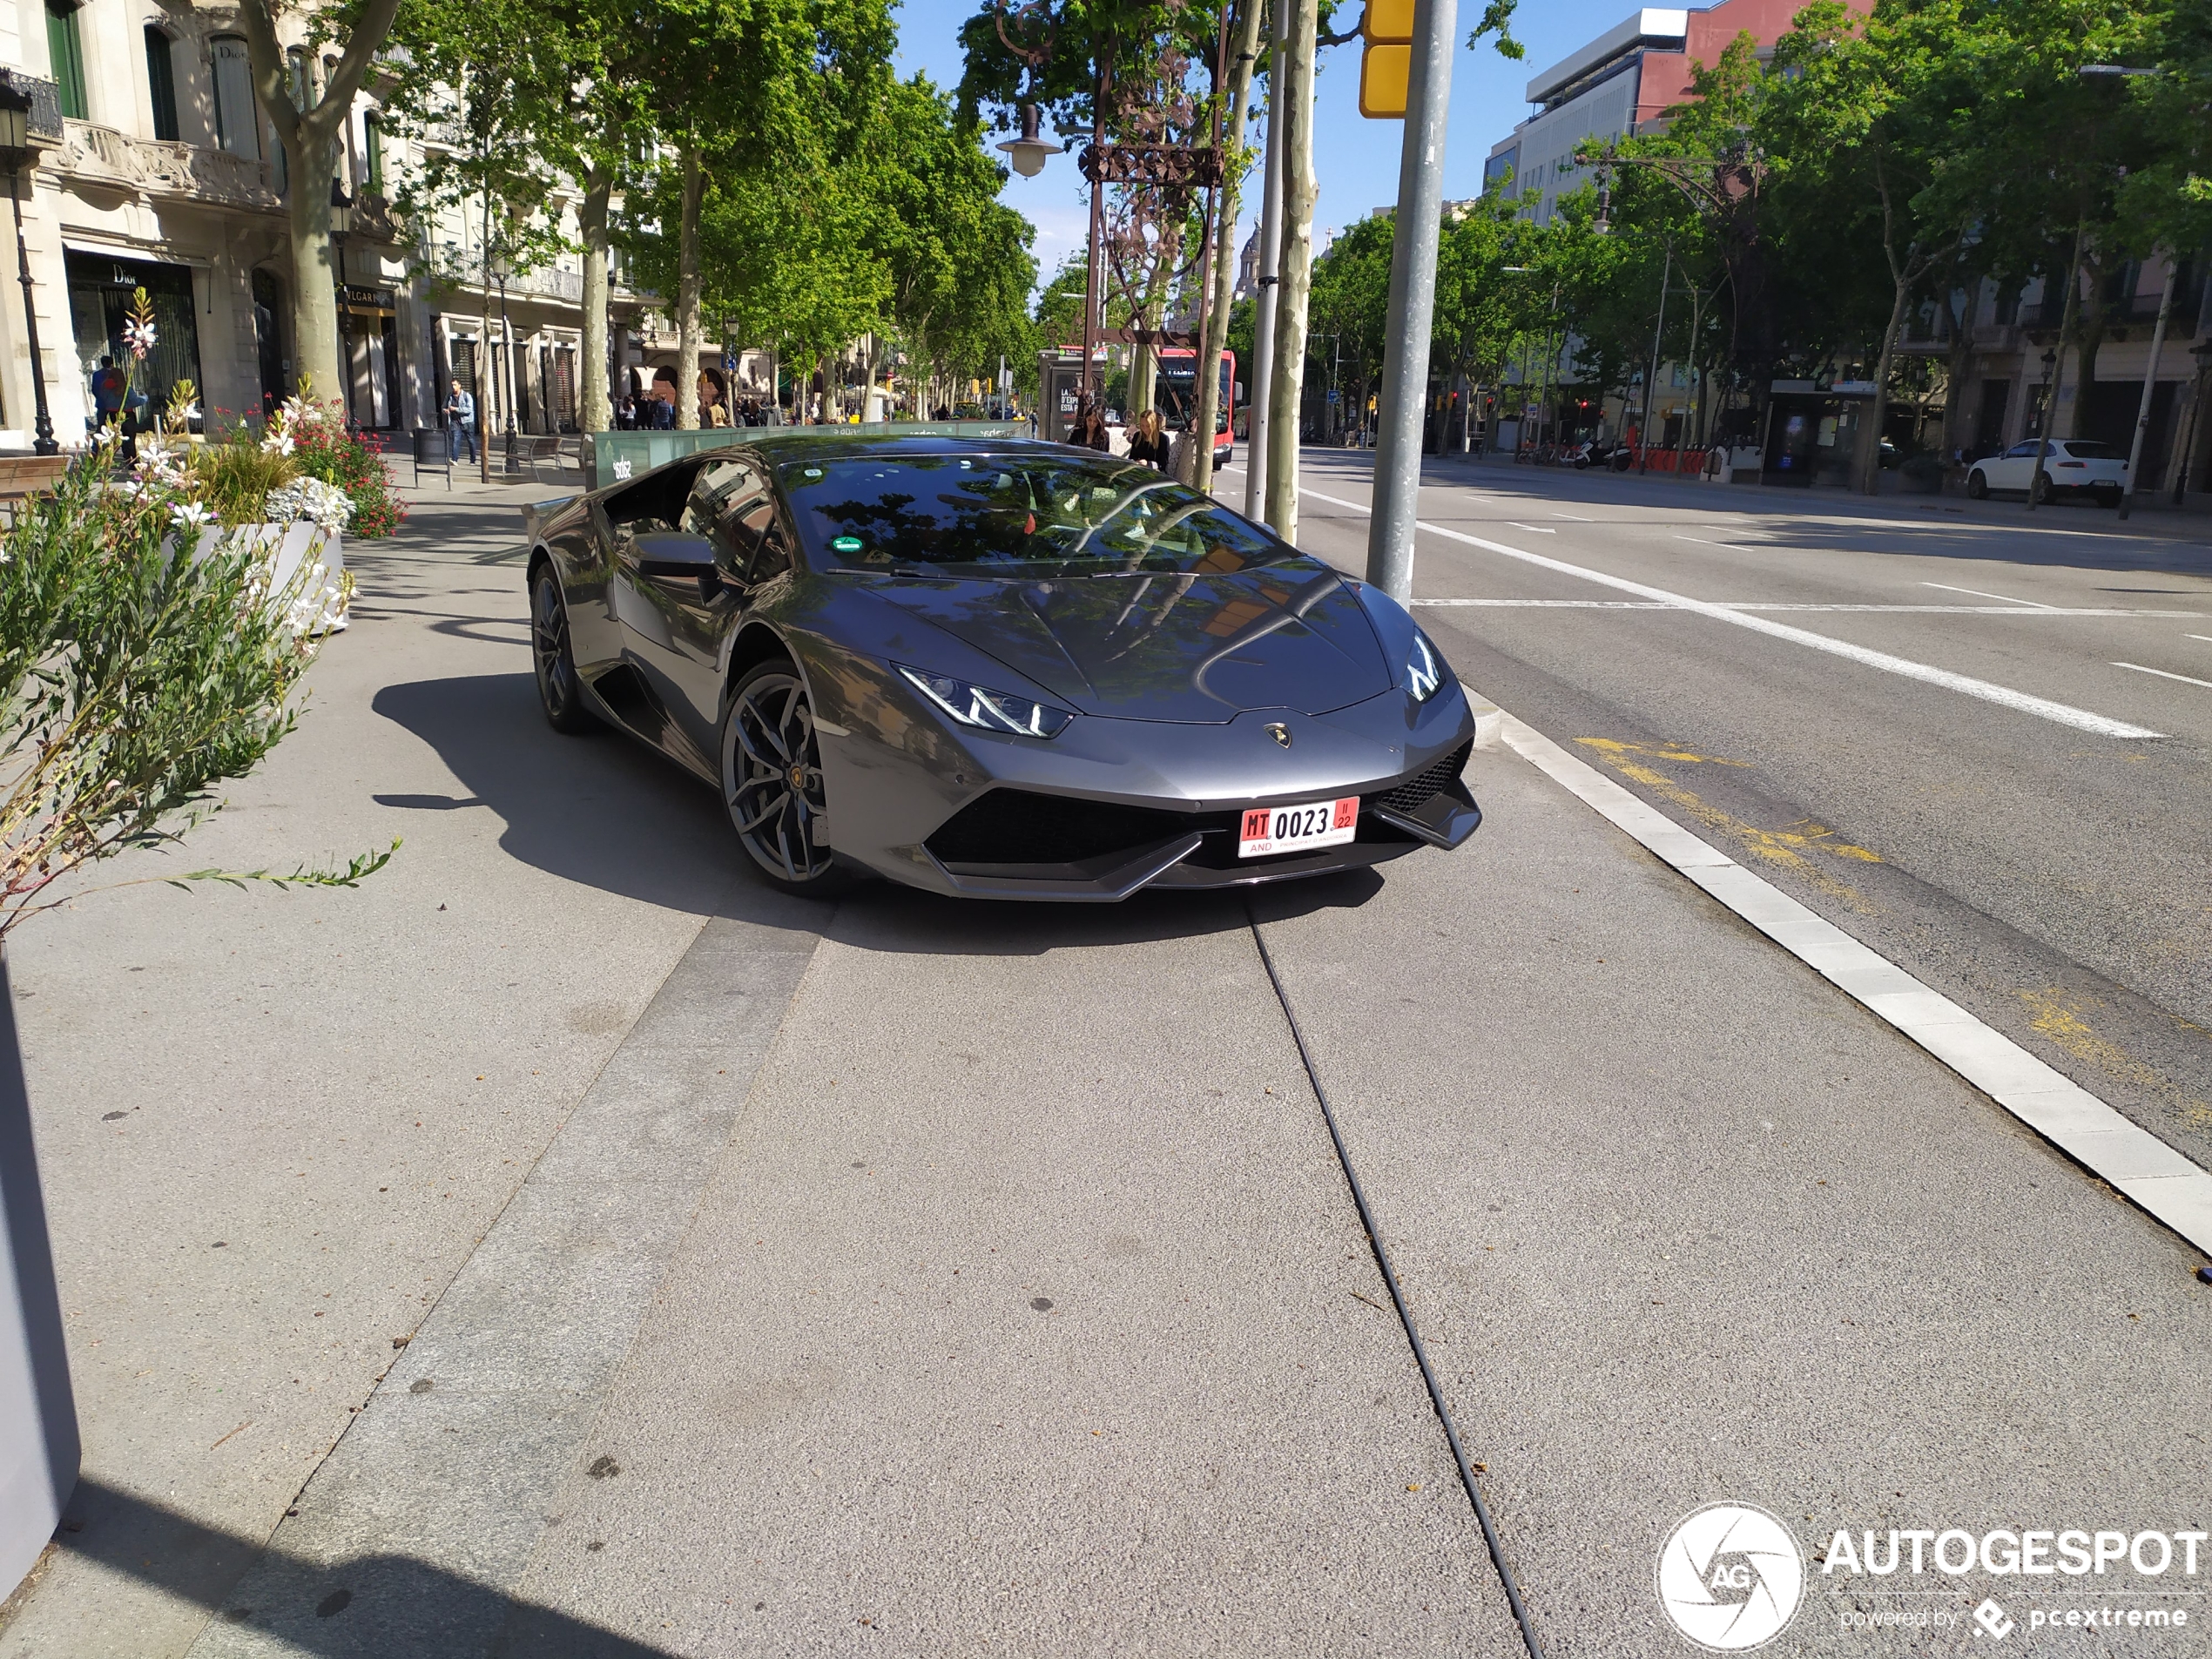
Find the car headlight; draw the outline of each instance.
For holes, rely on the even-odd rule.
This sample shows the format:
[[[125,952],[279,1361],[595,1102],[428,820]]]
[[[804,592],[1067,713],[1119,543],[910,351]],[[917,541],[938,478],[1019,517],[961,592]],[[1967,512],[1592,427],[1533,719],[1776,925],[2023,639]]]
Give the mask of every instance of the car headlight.
[[[900,674],[927,698],[960,725],[993,732],[1049,739],[1064,729],[1074,718],[1072,712],[1017,696],[996,691],[959,679],[894,664]]]
[[[1416,627],[1406,669],[1407,688],[1415,704],[1425,703],[1440,690],[1445,682],[1447,671],[1442,659],[1421,631]]]

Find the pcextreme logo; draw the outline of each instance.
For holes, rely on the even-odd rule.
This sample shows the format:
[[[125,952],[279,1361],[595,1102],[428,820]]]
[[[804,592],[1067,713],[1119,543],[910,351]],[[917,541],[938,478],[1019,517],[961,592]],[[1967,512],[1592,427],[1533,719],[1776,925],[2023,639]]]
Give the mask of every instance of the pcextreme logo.
[[[1657,1568],[1658,1597],[1670,1621],[1688,1640],[1712,1652],[1743,1652],[1762,1646],[1784,1630],[1797,1609],[1804,1590],[1804,1562],[1795,1537],[1776,1516],[1754,1506],[1719,1501],[1699,1508],[1679,1521],[1661,1548]]]

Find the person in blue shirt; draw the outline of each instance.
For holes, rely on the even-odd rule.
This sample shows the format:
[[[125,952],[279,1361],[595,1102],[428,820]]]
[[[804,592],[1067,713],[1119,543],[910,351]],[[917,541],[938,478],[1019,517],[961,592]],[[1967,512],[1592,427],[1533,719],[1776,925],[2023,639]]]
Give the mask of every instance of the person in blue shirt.
[[[469,461],[473,463],[478,459],[475,435],[475,406],[473,396],[456,378],[451,384],[451,392],[444,407],[448,420],[449,460],[458,461],[465,442]]]
[[[124,408],[128,388],[128,377],[115,363],[112,355],[103,355],[91,380],[98,425],[103,428],[119,419]]]

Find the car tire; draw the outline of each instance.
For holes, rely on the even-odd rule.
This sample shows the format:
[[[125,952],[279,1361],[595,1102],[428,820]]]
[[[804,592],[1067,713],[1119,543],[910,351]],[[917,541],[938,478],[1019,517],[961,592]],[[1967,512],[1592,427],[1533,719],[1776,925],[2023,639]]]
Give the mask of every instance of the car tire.
[[[2049,502],[2053,499],[2054,485],[2048,472],[2039,472],[2035,476],[2030,494],[2031,501],[2039,504]]]
[[[565,606],[557,579],[550,563],[541,568],[531,585],[531,627],[534,665],[541,704],[550,725],[557,732],[572,735],[591,732],[601,724],[585,704],[581,678],[574,662]]]
[[[1979,501],[1986,499],[1990,494],[1989,486],[1985,473],[1978,468],[1970,471],[1966,485],[1966,494],[1970,500]]]
[[[2093,495],[2095,504],[2101,509],[2115,509],[2121,505],[2124,496],[2124,490],[2108,486],[2094,490]]]
[[[850,876],[818,838],[817,825],[827,820],[826,802],[811,700],[796,666],[780,657],[757,664],[742,675],[732,691],[718,743],[723,798],[739,840],[764,881],[786,893],[820,897],[835,896],[850,885]]]

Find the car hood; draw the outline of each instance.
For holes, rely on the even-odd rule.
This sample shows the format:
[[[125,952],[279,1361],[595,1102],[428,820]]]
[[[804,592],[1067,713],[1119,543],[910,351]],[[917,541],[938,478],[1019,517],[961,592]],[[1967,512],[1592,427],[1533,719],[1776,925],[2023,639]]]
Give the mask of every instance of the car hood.
[[[1224,724],[1247,710],[1279,708],[1320,715],[1379,694],[1393,683],[1376,634],[1357,599],[1334,570],[1310,560],[1249,572],[1096,576],[1045,581],[895,579],[876,589],[880,596],[1007,664],[1079,712],[1115,718]]]

